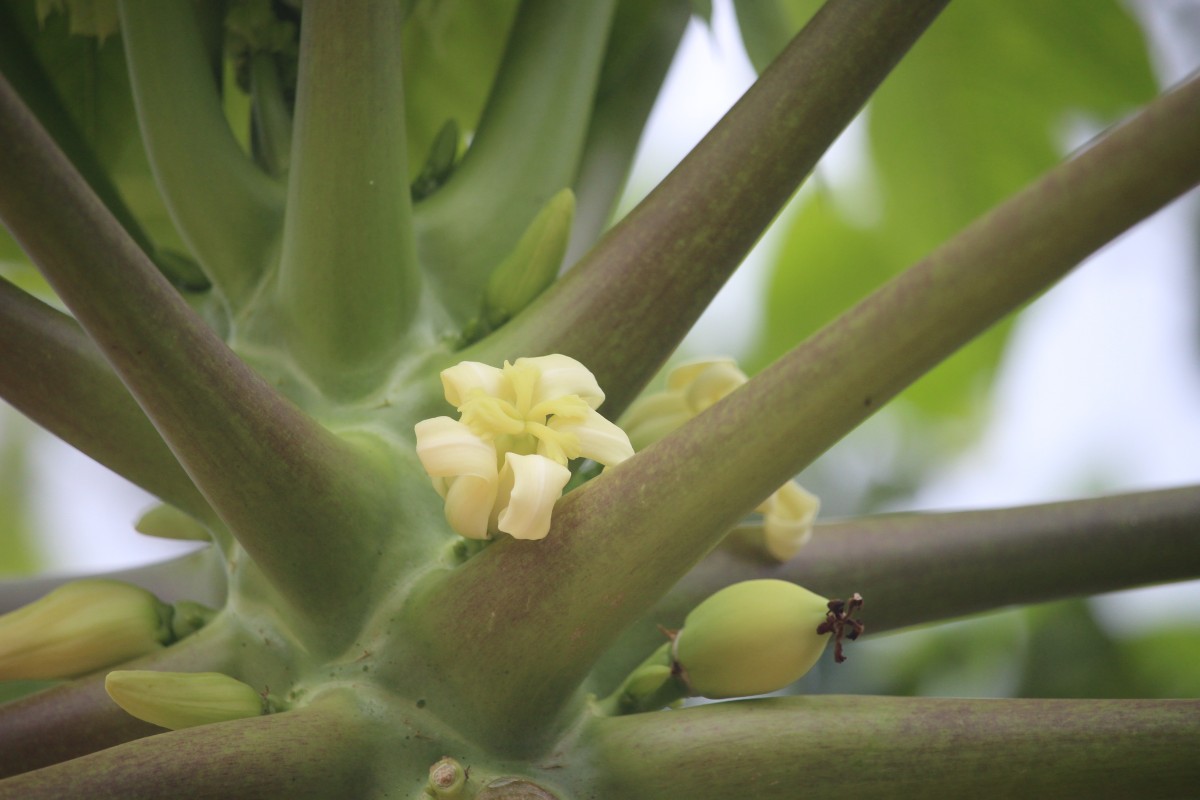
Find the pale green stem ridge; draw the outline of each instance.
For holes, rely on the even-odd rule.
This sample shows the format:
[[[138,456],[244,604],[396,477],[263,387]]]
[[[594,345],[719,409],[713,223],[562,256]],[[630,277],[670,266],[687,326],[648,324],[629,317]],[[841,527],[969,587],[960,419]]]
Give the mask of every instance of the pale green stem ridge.
[[[23,773],[157,733],[161,730],[131,716],[114,703],[103,689],[105,671],[65,683],[0,706],[0,778]],[[123,666],[171,671],[232,671],[234,666],[234,646],[229,627],[217,619],[204,629],[169,647]],[[0,797],[21,796],[11,793],[7,782],[0,782]]]
[[[736,797],[780,800],[859,797],[916,798],[943,797],[1076,798],[1114,797],[1171,798],[1190,796],[1200,782],[1200,761],[1193,757],[1200,747],[1200,700],[991,700],[831,696],[759,699],[595,720],[584,738],[593,751],[595,768],[586,789],[598,796],[632,800],[723,800]]]
[[[549,725],[603,650],[711,549],[739,519],[899,391],[990,324],[1047,288],[1087,255],[1188,189],[1200,176],[1194,133],[1200,129],[1200,81],[1199,77],[1154,101],[1134,118],[993,211],[695,419],[560,501],[548,537],[540,542],[498,541],[440,582],[421,603],[426,628],[439,634],[432,647],[437,657],[472,664],[489,659],[505,663],[510,695],[473,698],[470,682],[447,683],[462,701],[491,707],[496,736],[515,744]],[[509,622],[501,628],[488,627],[496,617]],[[612,575],[626,576],[619,587],[612,584]]]
[[[367,735],[371,728],[348,715],[332,708],[310,708],[179,730],[133,741],[58,765],[28,773],[0,782],[0,795],[28,800],[87,796],[96,800],[178,796],[183,786],[191,795],[207,797],[354,798],[367,796],[372,777],[368,766],[373,753]]]
[[[686,0],[622,0],[618,4],[600,77],[588,132],[575,185],[577,208],[565,265],[573,264],[591,247],[608,224],[631,167],[638,143],[691,15],[692,5]]]
[[[739,581],[764,578],[787,579],[826,597],[846,597],[856,590],[868,600],[862,616],[871,634],[1016,605],[1042,602],[1200,577],[1200,485],[1021,507],[945,513],[899,513],[841,520],[816,525],[812,539],[796,558],[781,564],[763,556],[761,550],[746,546],[738,529],[691,571],[640,620],[624,632],[593,673],[599,687],[611,687],[663,639],[659,626],[679,628],[689,611],[714,592]]]
[[[415,208],[419,253],[440,297],[461,323],[478,313],[483,287],[490,272],[512,249],[529,223],[554,194],[575,182],[615,0],[564,3],[559,0],[524,0],[515,20],[504,58],[471,147],[447,183]]]
[[[147,491],[201,519],[212,518],[211,509],[103,356],[75,321],[0,278],[0,369],[0,396],[39,425]]]
[[[107,211],[8,86],[0,80],[0,175],[0,217],[45,275],[123,381],[214,510],[276,586],[314,624],[335,637],[353,635],[348,621],[364,610],[368,595],[361,588],[379,566],[376,550],[392,519],[394,499],[369,458],[297,409],[239,359],[187,305]],[[327,557],[336,545],[339,558]]]
[[[150,0],[120,0],[121,30],[142,135],[159,188],[177,228],[204,270],[235,311],[242,306],[256,286],[275,253],[283,212],[284,188],[264,172],[240,148],[225,118],[194,5]]]
[[[305,4],[300,46],[300,61],[279,287],[291,348],[302,366],[326,392],[339,396],[358,395],[377,388],[393,365],[420,298],[407,170],[400,42],[402,13],[400,3],[365,3],[346,0],[317,0]]]
[[[831,0],[731,110],[663,182],[536,303],[471,352],[471,357],[489,364],[527,354],[559,352],[584,361],[606,391],[605,415],[618,415],[655,374],[821,156],[945,4],[946,0],[893,3]]]

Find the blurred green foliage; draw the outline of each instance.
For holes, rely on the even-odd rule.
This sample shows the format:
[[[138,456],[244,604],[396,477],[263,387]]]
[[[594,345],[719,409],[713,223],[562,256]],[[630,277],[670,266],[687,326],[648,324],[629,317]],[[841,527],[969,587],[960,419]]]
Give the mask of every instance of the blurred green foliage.
[[[879,90],[865,111],[868,169],[847,186],[824,183],[798,201],[771,276],[762,339],[748,366],[756,371],[845,310],[879,284],[921,258],[941,242],[1061,159],[1072,138],[1072,123],[1081,120],[1096,128],[1113,122],[1156,94],[1142,30],[1119,3],[1075,0],[1046,4],[1037,0],[992,3],[987,0],[962,0],[952,3]],[[966,416],[985,393],[1011,325],[1007,321],[973,342],[903,393],[901,400],[932,420]],[[800,19],[813,2],[787,3],[791,19]],[[742,12],[758,3],[741,3]]]

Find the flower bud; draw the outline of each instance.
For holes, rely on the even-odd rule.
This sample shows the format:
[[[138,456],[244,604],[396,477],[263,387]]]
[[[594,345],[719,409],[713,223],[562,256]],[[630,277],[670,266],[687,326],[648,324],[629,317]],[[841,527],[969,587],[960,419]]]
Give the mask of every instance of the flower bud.
[[[35,602],[0,617],[0,680],[15,679],[43,680],[75,677],[152,652],[173,639],[170,624],[172,609],[146,590],[124,582],[104,579],[87,579],[64,584]]]
[[[538,784],[522,778],[505,776],[490,781],[476,796],[475,800],[558,800],[557,796]]]
[[[212,540],[211,534],[204,525],[174,506],[161,504],[146,511],[134,524],[135,530],[145,535],[166,539],[208,542]]]
[[[110,697],[129,714],[149,723],[172,730],[262,715],[266,710],[266,699],[247,684],[221,673],[185,673],[142,670],[120,670],[107,674],[105,688]]]
[[[539,212],[521,236],[515,248],[493,272],[485,289],[483,319],[490,328],[495,329],[526,307],[555,280],[567,248],[575,207],[575,198],[570,189],[563,189],[551,198]]]
[[[829,610],[827,600],[793,583],[764,579],[738,583],[719,591],[700,604],[689,614],[674,641],[674,658],[678,673],[694,694],[716,699],[761,694],[778,690],[799,679],[813,666],[823,651],[829,637],[816,631],[826,620]]]

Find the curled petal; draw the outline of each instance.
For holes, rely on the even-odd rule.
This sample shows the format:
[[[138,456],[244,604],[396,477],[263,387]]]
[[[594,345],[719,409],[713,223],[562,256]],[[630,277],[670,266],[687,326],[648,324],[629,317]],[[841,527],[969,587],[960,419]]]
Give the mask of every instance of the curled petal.
[[[460,408],[471,395],[478,390],[489,396],[499,397],[503,395],[506,384],[502,370],[479,362],[464,361],[442,371],[441,378],[446,399],[453,406]]]
[[[493,466],[493,474],[490,478],[473,476],[462,476],[449,481],[449,487],[445,494],[445,516],[452,528],[461,536],[473,539],[486,539],[490,537],[494,507],[497,501],[498,479]]]
[[[667,377],[667,391],[682,391],[694,382],[701,374],[710,369],[728,367],[740,372],[734,359],[727,357],[704,359],[685,362],[673,368]]]
[[[570,476],[569,469],[543,456],[508,453],[500,473],[499,494],[498,502],[507,504],[500,510],[497,520],[498,529],[516,538],[534,540],[544,538],[548,532],[552,510]]]
[[[641,450],[681,426],[693,416],[680,392],[666,391],[643,396],[633,403],[621,420],[620,425],[626,432],[635,450]]]
[[[740,386],[747,382],[748,378],[734,363],[712,362],[704,369],[697,372],[684,391],[685,401],[693,414],[699,414],[726,396]]]
[[[820,505],[819,498],[791,480],[755,509],[764,515],[765,542],[767,551],[777,560],[786,561],[795,556],[812,535],[813,524]]]
[[[416,452],[427,473],[433,478],[467,475],[483,478],[494,478],[497,470],[497,455],[493,444],[475,435],[467,425],[447,417],[438,417],[418,422],[414,429],[417,441]]]
[[[565,355],[554,354],[540,357],[518,359],[517,363],[534,364],[540,371],[540,378],[532,405],[554,400],[563,396],[576,395],[594,410],[604,401],[604,394],[592,373],[578,361]]]
[[[560,432],[573,434],[577,438],[579,455],[610,467],[632,456],[634,451],[629,438],[619,426],[611,422],[594,410],[590,410],[584,421],[580,423],[551,421],[550,426]]]

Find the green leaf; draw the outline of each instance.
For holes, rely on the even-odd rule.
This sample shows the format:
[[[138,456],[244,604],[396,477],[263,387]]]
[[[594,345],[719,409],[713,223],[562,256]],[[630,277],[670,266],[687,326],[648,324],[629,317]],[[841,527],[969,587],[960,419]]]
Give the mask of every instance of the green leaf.
[[[951,5],[880,89],[868,109],[869,156],[875,168],[870,187],[835,188],[837,203],[818,198],[803,205],[791,224],[771,279],[764,339],[749,367],[758,369],[813,332],[880,283],[922,257],[936,245],[1058,161],[1065,149],[1070,123],[1085,118],[1106,125],[1156,93],[1141,31],[1117,3],[1076,0],[1050,4],[1029,0],[1000,3],[964,0]],[[963,415],[986,388],[1003,349],[1011,323],[1005,321],[980,337],[903,393],[902,398],[928,416]],[[882,210],[873,222],[853,220],[862,189]]]

